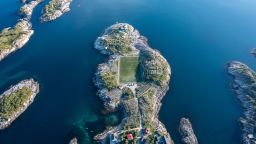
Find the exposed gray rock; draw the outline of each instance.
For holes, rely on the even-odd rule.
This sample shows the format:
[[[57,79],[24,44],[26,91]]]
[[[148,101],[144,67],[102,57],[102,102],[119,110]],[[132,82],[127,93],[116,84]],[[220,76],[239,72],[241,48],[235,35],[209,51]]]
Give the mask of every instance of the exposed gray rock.
[[[181,135],[182,139],[182,142],[185,144],[198,144],[198,142],[195,134],[194,133],[192,126],[189,120],[190,119],[185,118],[181,118],[179,127],[179,131]]]
[[[43,1],[44,0],[35,0],[30,2],[26,4],[25,4],[21,7],[19,11],[19,15],[20,15],[25,18],[28,19],[30,19],[33,12],[33,10],[37,5]]]
[[[241,103],[244,110],[243,115],[243,117],[239,119],[242,129],[242,140],[243,144],[256,144],[256,135],[255,131],[256,123],[255,119],[256,113],[256,73],[246,65],[242,63],[237,61],[232,61],[234,62],[228,63],[227,68],[228,73],[231,75],[232,79],[232,86],[237,96],[237,97]]]

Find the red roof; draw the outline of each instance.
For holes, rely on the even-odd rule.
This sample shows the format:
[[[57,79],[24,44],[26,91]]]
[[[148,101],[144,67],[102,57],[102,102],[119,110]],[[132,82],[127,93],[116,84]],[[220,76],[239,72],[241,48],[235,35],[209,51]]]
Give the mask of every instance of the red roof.
[[[127,134],[127,138],[128,140],[132,140],[133,139],[133,135],[131,134]]]

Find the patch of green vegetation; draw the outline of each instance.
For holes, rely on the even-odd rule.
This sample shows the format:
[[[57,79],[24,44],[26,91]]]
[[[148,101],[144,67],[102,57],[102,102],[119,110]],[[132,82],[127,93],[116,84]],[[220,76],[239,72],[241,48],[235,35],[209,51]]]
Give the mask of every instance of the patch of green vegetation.
[[[120,59],[119,66],[120,70],[119,71],[120,73],[119,74],[120,80],[119,81],[124,83],[127,82],[135,82],[139,81],[139,57],[121,57]]]
[[[128,118],[128,116],[138,116],[138,106],[137,99],[128,99],[130,100],[126,100],[122,101],[122,104],[121,102],[123,110]]]
[[[125,114],[125,119],[123,119],[122,124],[123,129],[125,130],[131,128],[135,128],[139,127],[140,123],[140,118],[138,112],[138,104],[137,99],[133,98],[134,99],[124,100],[121,102],[121,107],[123,111],[123,114]]]
[[[151,143],[154,144],[156,143],[154,136],[154,134],[156,131],[156,130],[152,125],[150,122],[145,122],[144,124],[143,122],[143,127],[146,128],[148,128],[150,131],[151,132],[153,133],[149,135],[148,136],[146,140],[146,143],[151,144]]]
[[[119,61],[117,60],[115,61],[112,63],[111,63],[110,67],[110,71],[117,73],[118,71],[118,65]]]
[[[42,17],[49,17],[53,15],[56,11],[57,10],[59,10],[61,8],[62,4],[62,0],[51,0],[44,8],[45,13],[44,13]]]
[[[117,87],[118,86],[118,82],[116,76],[116,74],[110,71],[105,72],[101,73],[101,78],[103,81],[105,87],[109,90],[110,90]]]
[[[127,100],[131,99],[135,97],[131,89],[127,87],[126,87],[122,89],[122,98],[126,100]]]
[[[131,45],[133,42],[134,41],[132,36],[128,34],[126,34],[130,32],[125,30],[125,29],[117,27],[118,28],[113,28],[109,30],[107,34],[108,36],[103,39],[101,39],[100,43],[105,47],[107,47],[107,50],[111,53],[115,53],[124,54],[128,53],[132,51]]]
[[[167,61],[164,60],[163,57],[159,56],[161,55],[157,53],[148,52],[144,52],[141,57],[142,57],[142,64],[143,68],[142,69],[143,73],[143,77],[144,81],[148,82],[152,82],[160,86],[162,86],[165,84],[166,84],[170,77],[169,76],[169,66],[167,62]]]
[[[151,122],[153,115],[153,109],[155,97],[154,99],[155,90],[154,92],[152,89],[150,89],[148,90],[141,95],[138,99],[139,107],[140,113],[141,111],[142,124],[149,123]]]
[[[11,117],[16,112],[24,105],[24,103],[28,101],[32,93],[32,91],[31,89],[27,87],[20,88],[22,89],[17,90],[9,95],[4,96],[0,101],[0,117],[4,119],[7,119]]]
[[[127,130],[135,128],[139,128],[140,124],[140,117],[137,115],[133,115],[129,117],[126,117],[124,120],[123,118],[122,125],[123,130]]]
[[[154,134],[153,136],[152,134],[148,136],[145,143],[151,144],[155,144],[156,142],[156,138],[155,140]]]
[[[123,132],[121,136],[121,142],[119,143],[125,144],[123,143],[132,144],[137,144],[138,140],[138,138],[136,138],[140,135],[139,134],[138,130],[131,130],[129,131]],[[132,134],[133,135],[133,139],[132,140],[128,140],[127,137],[128,134]]]
[[[155,130],[151,124],[150,122],[146,122],[142,124],[144,128],[148,128],[152,131],[156,131]]]
[[[19,25],[17,25],[13,28],[9,28],[11,29],[6,28],[1,31],[0,36],[0,52],[2,52],[2,51],[7,49],[11,49],[13,44],[15,41],[15,40],[19,39],[22,34],[26,34],[26,32],[22,31],[22,27]]]

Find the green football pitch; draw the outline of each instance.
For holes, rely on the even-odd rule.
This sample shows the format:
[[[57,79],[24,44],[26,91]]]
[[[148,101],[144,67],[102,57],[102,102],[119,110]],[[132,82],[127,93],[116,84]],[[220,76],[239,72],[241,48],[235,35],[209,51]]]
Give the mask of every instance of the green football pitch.
[[[121,57],[119,63],[119,80],[121,83],[130,82],[137,82],[138,78],[137,77],[137,73],[139,69],[139,57]]]

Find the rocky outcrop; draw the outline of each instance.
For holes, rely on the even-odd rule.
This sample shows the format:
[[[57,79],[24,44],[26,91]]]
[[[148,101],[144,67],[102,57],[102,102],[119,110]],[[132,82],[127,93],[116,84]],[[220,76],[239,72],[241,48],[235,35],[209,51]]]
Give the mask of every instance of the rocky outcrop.
[[[22,3],[26,3],[27,0],[21,0]]]
[[[19,107],[17,111],[16,111],[10,115],[9,115],[7,119],[2,117],[0,117],[0,129],[4,129],[11,125],[12,122],[17,118],[31,105],[34,100],[34,99],[39,92],[39,84],[35,81],[32,79],[26,79],[28,80],[24,80],[13,86],[2,94],[0,96],[0,102],[2,102],[2,99],[12,94],[25,87],[31,90],[31,96],[30,94],[27,100],[26,98],[26,100],[21,107]],[[11,105],[9,104],[4,104],[7,105]],[[12,105],[14,104],[13,102]],[[3,109],[2,107],[1,109]]]
[[[242,63],[237,61],[234,61],[227,64],[227,71],[232,78],[232,86],[237,96],[237,97],[241,103],[244,110],[243,115],[239,120],[241,124],[242,130],[242,140],[243,144],[255,144],[256,142],[256,132],[255,134],[256,128],[255,130],[256,124],[255,118],[256,114],[256,73],[246,65]]]
[[[109,127],[102,133],[95,136],[94,139],[104,144],[107,138],[109,138],[111,143],[122,143],[130,141],[131,137],[127,138],[125,135],[130,133],[130,136],[134,137],[134,140],[139,143],[152,143],[154,139],[158,143],[174,144],[164,125],[158,120],[158,113],[160,109],[162,100],[169,88],[169,83],[171,71],[169,64],[166,60],[158,51],[151,48],[148,45],[145,37],[141,36],[137,30],[127,23],[117,23],[106,29],[102,36],[98,37],[95,43],[95,49],[99,50],[103,54],[110,55],[106,62],[99,65],[95,74],[94,83],[99,89],[97,93],[104,104],[107,111],[110,112],[118,110],[121,110],[122,114],[122,120],[120,124],[114,127]],[[127,82],[120,81],[120,60],[127,57],[139,57],[139,63],[141,64],[147,60],[152,64],[152,69],[150,72],[152,75],[157,74],[165,76],[163,81],[160,86],[153,80],[146,80]],[[158,74],[156,70],[162,71],[162,66],[164,66],[164,72]],[[144,59],[144,55],[150,56]],[[114,86],[109,88],[109,84]],[[118,81],[116,83],[112,81]]]
[[[25,4],[21,7],[19,11],[19,15],[20,15],[25,18],[29,20],[30,19],[33,12],[33,10],[37,5],[43,1],[44,0],[35,0],[30,2],[26,4]]]
[[[251,54],[255,56],[256,56],[256,48],[254,48],[251,50]]]
[[[198,142],[195,134],[194,133],[192,126],[189,120],[190,119],[184,118],[183,117],[180,121],[179,129],[179,133],[180,133],[182,138],[182,142],[185,144],[198,144]]]
[[[11,53],[23,47],[29,40],[32,35],[33,35],[34,31],[32,30],[32,26],[30,22],[26,20],[22,19],[12,28],[4,28],[0,34],[0,61],[2,60]]]
[[[43,22],[46,22],[54,20],[58,18],[64,14],[65,13],[69,11],[70,11],[70,5],[72,1],[73,0],[52,0],[44,7],[43,14],[40,19],[42,23]]]
[[[76,137],[74,137],[74,138],[70,140],[69,144],[78,144],[78,141]]]

